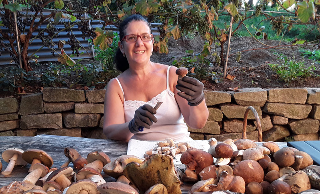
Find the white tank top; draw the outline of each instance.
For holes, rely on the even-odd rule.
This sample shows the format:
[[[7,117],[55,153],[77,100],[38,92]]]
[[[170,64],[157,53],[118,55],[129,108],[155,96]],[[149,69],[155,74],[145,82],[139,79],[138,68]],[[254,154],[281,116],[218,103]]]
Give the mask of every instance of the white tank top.
[[[167,138],[171,138],[175,141],[190,141],[192,140],[189,136],[188,128],[185,122],[174,96],[174,93],[170,90],[169,85],[169,73],[170,65],[167,70],[167,88],[159,94],[154,97],[148,102],[133,100],[125,100],[125,97],[123,89],[119,80],[116,78],[123,93],[124,100],[124,104],[125,122],[128,122],[133,119],[135,111],[141,106],[145,104],[148,104],[154,107],[157,102],[163,102],[157,111],[155,115],[157,119],[157,123],[153,123],[149,129],[145,128],[143,131],[136,134],[131,139],[145,140],[154,141],[162,141]]]

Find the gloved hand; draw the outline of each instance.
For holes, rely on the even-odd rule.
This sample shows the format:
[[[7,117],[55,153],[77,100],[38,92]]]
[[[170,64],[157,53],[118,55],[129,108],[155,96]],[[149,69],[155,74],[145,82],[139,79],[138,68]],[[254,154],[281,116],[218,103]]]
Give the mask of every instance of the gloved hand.
[[[204,87],[203,83],[196,79],[191,77],[185,76],[181,79],[178,79],[177,83],[176,88],[182,92],[178,92],[178,95],[187,100],[189,105],[192,106],[196,106],[200,104],[204,99],[204,95],[203,91]]]
[[[145,105],[139,107],[135,112],[134,118],[129,122],[129,126],[128,126],[131,133],[136,133],[140,131],[140,129],[145,128],[151,129],[150,128],[150,126],[154,123],[152,122],[157,122],[157,118],[153,115],[156,113],[156,109],[153,107],[147,104],[143,104]]]

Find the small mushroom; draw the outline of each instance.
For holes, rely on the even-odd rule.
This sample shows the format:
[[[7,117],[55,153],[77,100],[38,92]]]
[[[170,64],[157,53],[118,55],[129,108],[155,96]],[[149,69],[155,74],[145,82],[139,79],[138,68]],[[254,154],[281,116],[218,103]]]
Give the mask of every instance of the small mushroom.
[[[281,168],[284,167],[288,167],[294,164],[295,160],[294,151],[288,147],[283,147],[285,148],[282,148],[273,154],[274,160],[277,165]]]
[[[106,182],[103,178],[101,174],[101,173],[94,169],[86,166],[84,167],[78,172],[76,176],[77,180],[89,179],[98,185],[98,186],[105,183]]]
[[[90,167],[95,169],[99,172],[101,172],[103,168],[106,164],[110,163],[111,161],[108,155],[101,151],[93,151],[87,155],[87,159],[88,165],[87,163],[86,167]]]
[[[244,178],[246,184],[247,184],[254,181],[259,183],[263,181],[264,177],[264,171],[263,169],[257,161],[253,160],[244,160],[235,165],[235,166],[233,170],[233,174],[239,176],[243,177],[243,180]]]
[[[180,79],[187,75],[188,73],[188,69],[184,67],[181,67],[176,70],[176,74],[177,74],[179,79]]]
[[[313,164],[313,160],[311,156],[307,153],[303,151],[294,151],[295,156],[302,156],[303,158],[301,164],[299,165],[299,169],[296,170],[301,170]]]
[[[49,168],[46,166],[42,164],[38,163],[36,164],[34,164],[33,169],[23,180],[23,182],[25,182],[29,183],[33,185],[37,182],[39,178],[44,176],[49,172]]]
[[[268,141],[270,142],[264,142],[262,145],[270,150],[271,154],[273,154],[279,150],[280,149],[278,145],[279,144],[277,144],[274,142]]]
[[[81,156],[78,152],[78,151],[72,148],[67,147],[64,149],[64,153],[65,155],[68,159],[68,161],[61,166],[61,168],[64,167],[68,166],[69,163],[72,162],[76,170],[80,170],[81,169],[88,163],[86,159]]]
[[[216,179],[217,177],[217,171],[216,173],[217,167],[215,165],[211,165],[206,167],[199,173],[199,175],[201,179],[202,180],[206,180],[210,178],[212,178]]]
[[[127,184],[119,182],[107,182],[97,187],[98,191],[102,194],[138,194],[137,190],[136,190],[131,186]]]
[[[80,180],[72,184],[67,188],[65,193],[68,194],[80,194],[84,193],[93,194],[97,194],[99,193],[97,187],[97,185],[93,182],[92,181],[87,179],[82,179],[84,180]]]
[[[275,180],[279,178],[280,178],[280,174],[279,171],[273,170],[272,170],[268,172],[265,176],[264,180],[269,182],[270,183],[271,183]]]
[[[29,172],[31,172],[34,164],[39,163],[43,164],[49,168],[53,165],[53,160],[49,154],[42,150],[38,149],[29,149],[25,151],[24,151],[22,155],[22,157],[27,163],[31,164],[31,167],[29,168]]]
[[[22,159],[22,154],[24,151],[18,148],[9,148],[2,153],[2,157],[5,162],[8,162],[8,164],[5,170],[3,171],[2,172],[3,175],[6,176],[10,175],[15,165],[27,165],[27,163],[26,161]],[[0,170],[1,172],[2,165],[0,160],[1,168],[0,166]]]
[[[162,184],[157,184],[151,187],[149,187],[151,188],[144,193],[146,194],[168,194],[167,188]]]
[[[213,164],[213,158],[211,154],[205,151],[194,148],[191,148],[182,154],[180,159],[181,163],[185,164],[190,170],[195,170],[195,171],[198,175],[204,168]]]
[[[193,182],[193,183],[198,181],[198,175],[194,172],[196,171],[191,170],[188,168],[186,168],[181,178],[181,181],[186,182]]]
[[[43,186],[43,190],[47,192],[52,192],[50,193],[54,192],[58,192],[62,190],[61,186],[56,182],[54,181],[47,181],[45,182],[44,182]]]
[[[245,189],[245,193],[248,194],[263,194],[263,188],[260,183],[256,182],[251,182],[248,184],[247,185]]]
[[[253,148],[249,148],[245,150],[244,149],[243,156],[243,160],[253,160],[257,161],[263,158],[264,158],[264,156],[263,149],[260,149],[260,147],[257,147]]]
[[[70,167],[63,167],[65,168],[60,168],[52,172],[48,177],[46,181],[55,181],[61,186],[62,190],[63,190],[71,185],[71,183],[70,179],[67,177],[74,173],[73,169]]]
[[[280,179],[289,184],[291,188],[292,193],[299,193],[309,189],[311,189],[311,184],[308,175],[303,171],[298,171],[296,172],[291,174],[287,174],[281,177]]]
[[[234,142],[234,143],[237,147],[238,150],[243,150],[256,147],[257,145],[253,140],[247,139],[239,139]]]
[[[291,194],[291,190],[290,185],[283,181],[279,179],[278,179],[274,181],[269,185],[268,190],[269,193],[282,194]]]
[[[214,183],[214,179],[213,178],[209,178],[211,179],[203,180],[199,181],[192,186],[189,192],[191,194],[193,194],[197,192],[203,192],[203,190],[208,190],[205,188],[207,188]]]

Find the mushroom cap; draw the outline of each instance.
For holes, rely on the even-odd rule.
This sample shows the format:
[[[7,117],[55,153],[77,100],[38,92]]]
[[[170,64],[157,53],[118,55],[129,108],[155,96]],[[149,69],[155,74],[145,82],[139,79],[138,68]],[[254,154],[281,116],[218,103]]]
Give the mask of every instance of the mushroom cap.
[[[137,190],[136,190],[131,186],[127,184],[119,182],[108,182],[103,184],[102,184],[97,187],[98,191],[102,194],[138,194]]]
[[[253,141],[249,139],[239,139],[234,142],[234,143],[237,147],[238,150],[243,150],[255,147],[258,145]]]
[[[215,165],[211,165],[206,167],[199,173],[199,175],[201,179],[202,180],[206,180],[210,178],[212,178],[216,179],[217,177],[217,172],[216,174],[217,167]]]
[[[45,182],[44,182],[43,186],[43,190],[46,191],[47,191],[49,187],[52,187],[58,190],[61,190],[62,188],[57,182],[53,181],[47,181]]]
[[[271,184],[267,181],[263,181],[259,184],[262,186],[263,190],[263,194],[269,194],[268,188],[270,185]]]
[[[101,151],[94,151],[90,153],[87,156],[87,162],[90,163],[96,160],[99,160],[103,162],[103,166],[104,166],[109,163],[111,162],[111,161],[108,155]]]
[[[267,171],[275,170],[279,171],[280,170],[278,165],[274,162],[269,162],[267,167]]]
[[[146,194],[168,194],[167,188],[162,184],[157,184],[151,187],[149,187],[151,188],[144,193]]]
[[[231,146],[229,144],[225,143],[221,143],[223,142],[219,143],[215,146],[215,151],[216,155],[220,158],[231,158],[233,154],[233,150]]]
[[[201,192],[203,188],[214,183],[214,180],[215,179],[211,178],[210,179],[198,181],[198,182],[194,184],[190,190],[190,193],[199,192]]]
[[[22,158],[27,162],[31,164],[34,159],[37,159],[42,162],[41,163],[50,168],[53,164],[53,160],[49,154],[42,150],[38,149],[29,149],[25,151],[24,151],[22,155]]]
[[[271,158],[267,155],[263,155],[265,156],[263,158],[258,160],[259,163],[263,169],[267,169],[270,162],[271,162]]]
[[[222,165],[218,167],[216,171],[217,176],[220,177],[222,172],[224,172],[224,171],[228,173],[226,174],[233,175],[233,170],[231,166],[227,165]]]
[[[27,165],[27,163],[22,157],[22,155],[24,151],[22,149],[16,148],[8,148],[8,149],[4,151],[3,150],[2,157],[5,162],[9,162],[10,160],[13,156],[13,155],[18,154],[18,157],[16,161],[15,165]],[[1,171],[1,167],[0,169]]]
[[[248,194],[263,194],[263,188],[260,183],[256,182],[250,182],[250,183],[246,185],[245,193]]]
[[[88,167],[84,167],[77,173],[76,178],[77,176],[77,180],[80,180],[88,178],[87,176],[90,175],[100,175],[100,171],[99,173],[96,169]]]
[[[268,141],[270,142],[265,142],[264,141],[263,146],[269,149],[271,153],[275,153],[276,152],[280,149],[278,145],[279,144],[277,144],[274,142]]]
[[[70,167],[62,167],[64,168],[60,168],[54,171],[47,177],[46,181],[53,181],[61,175],[63,174],[67,176],[73,173],[74,172],[72,168]]]
[[[244,179],[240,176],[234,176],[231,183],[230,182],[229,189],[230,191],[240,193],[245,193],[245,183]]]
[[[176,70],[176,74],[180,77],[183,77],[187,75],[188,73],[188,69],[184,67],[181,67]]]
[[[280,173],[278,172],[280,171],[272,170],[268,172],[265,176],[264,180],[268,181],[270,183],[279,178],[280,178]]]
[[[194,171],[198,174],[206,167],[213,164],[213,158],[211,154],[205,151],[194,148],[191,148],[182,154],[180,159],[181,163],[186,164],[189,169],[192,170],[196,170]]]
[[[287,174],[282,177],[283,181],[289,184],[293,193],[299,193],[309,189],[311,189],[311,185],[310,180],[307,174],[303,171],[298,171],[296,172],[291,174]]]
[[[253,160],[257,161],[265,157],[264,156],[264,155],[262,150],[257,147],[253,148],[249,148],[245,150],[244,149],[243,156],[243,160]]]
[[[282,148],[273,154],[274,160],[277,165],[281,168],[282,167],[288,167],[295,163],[294,151],[288,147],[283,147],[285,148]]]
[[[284,167],[279,170],[280,176],[281,177],[284,175],[293,173],[297,172],[291,167]]]
[[[237,176],[240,176],[245,180],[246,184],[246,185],[251,182],[257,182],[259,183],[263,181],[264,177],[264,171],[263,169],[257,161],[253,160],[244,160],[235,165],[235,166],[233,170],[233,174]]]
[[[92,181],[88,179],[82,179],[84,180],[80,180],[70,185],[66,192],[66,194],[77,194],[81,192],[83,190],[88,192],[86,193],[94,194],[98,194],[97,185]]]
[[[313,164],[313,160],[309,154],[303,151],[294,151],[294,154],[297,155],[301,155],[303,158],[302,164],[301,164],[299,169],[301,170],[302,169],[306,168],[306,167],[311,165]]]
[[[194,171],[189,169],[190,168],[186,168],[180,180],[183,182],[193,182],[193,183],[198,181],[198,176]]]
[[[269,185],[268,189],[269,193],[276,193],[287,194],[291,194],[291,190],[290,185],[283,181],[279,179],[278,179],[274,181]]]

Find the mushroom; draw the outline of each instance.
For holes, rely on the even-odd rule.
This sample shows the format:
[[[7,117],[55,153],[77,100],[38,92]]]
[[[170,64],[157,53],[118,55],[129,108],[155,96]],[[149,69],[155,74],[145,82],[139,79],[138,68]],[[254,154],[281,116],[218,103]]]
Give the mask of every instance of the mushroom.
[[[250,182],[250,183],[246,185],[245,192],[247,194],[263,194],[263,188],[260,183],[256,182]]]
[[[274,142],[268,141],[270,142],[264,142],[262,145],[270,150],[271,154],[273,154],[279,150],[280,149],[278,145],[279,144],[277,144]]]
[[[269,162],[267,167],[267,171],[269,171],[274,170],[279,171],[279,166],[274,162]]]
[[[284,167],[288,167],[294,164],[295,160],[294,151],[288,147],[283,147],[285,148],[282,148],[273,154],[274,160],[277,165],[281,168]]]
[[[114,161],[107,164],[103,167],[103,172],[106,174],[115,178],[117,178],[122,175],[123,175],[123,171],[127,164],[134,162],[140,164],[144,161],[144,160],[140,158],[133,155],[122,155],[115,159]]]
[[[217,171],[216,173],[217,167],[215,165],[211,165],[206,167],[199,173],[199,175],[201,179],[202,180],[206,180],[210,178],[212,178],[216,179],[217,177]]]
[[[265,154],[263,158],[258,160],[259,163],[263,169],[267,169],[270,162],[271,162],[271,158],[267,155]]]
[[[99,172],[101,172],[103,168],[106,164],[110,163],[111,161],[108,155],[101,151],[93,151],[87,155],[87,159],[88,165],[87,163],[86,167],[90,167],[95,169]]]
[[[132,184],[136,186],[140,193],[144,193],[152,186],[159,183],[165,185],[169,193],[181,194],[180,181],[176,175],[173,160],[171,156],[156,154],[152,155],[146,160],[143,163],[139,164],[132,162],[126,165],[125,170],[124,168],[123,174],[129,179]]]
[[[309,189],[311,189],[311,184],[308,175],[303,171],[297,171],[297,172],[289,174],[287,174],[281,177],[280,180],[282,180],[290,185],[292,193],[299,193]]]
[[[72,184],[70,180],[67,176],[69,176],[73,174],[74,172],[72,168],[70,167],[63,167],[65,168],[60,168],[52,172],[48,177],[46,181],[55,181],[61,186],[62,190],[63,190]]]
[[[282,194],[291,194],[291,190],[290,185],[283,181],[279,179],[278,179],[274,181],[269,185],[268,190],[269,193]]]
[[[176,74],[177,74],[179,79],[181,79],[188,74],[188,69],[184,67],[181,67],[176,70]]]
[[[200,150],[195,148],[191,148],[182,154],[180,159],[181,163],[185,164],[190,170],[195,170],[196,174],[199,174],[204,168],[213,164],[213,158],[211,154],[202,150]]]
[[[30,184],[35,185],[36,181],[37,182],[39,178],[44,176],[49,172],[49,168],[46,166],[40,163],[36,163],[38,164],[34,164],[33,167],[32,171],[24,178],[22,182],[26,182]]]
[[[166,188],[163,184],[157,184],[153,186],[146,191],[145,194],[168,194],[168,192]]]
[[[0,193],[3,194],[15,194],[22,193],[31,189],[35,186],[31,184],[26,182],[18,181],[14,181],[8,185],[1,188],[0,189]]]
[[[6,176],[10,175],[15,165],[27,165],[27,163],[26,161],[22,159],[22,154],[24,151],[18,148],[9,148],[2,153],[2,157],[4,161],[9,163],[4,171],[2,171],[2,173],[5,177]],[[2,165],[0,160],[1,167],[0,170],[1,172]]]
[[[53,165],[53,160],[49,154],[42,150],[38,149],[29,149],[25,151],[24,151],[22,155],[22,157],[27,163],[31,164],[31,167],[29,168],[29,172],[31,172],[34,164],[39,163],[43,164],[49,168]]]
[[[43,186],[43,190],[47,192],[47,193],[49,192],[53,193],[54,192],[59,193],[62,189],[61,187],[57,182],[53,181],[48,181],[44,182]]]
[[[68,159],[68,161],[61,166],[61,168],[64,167],[68,166],[69,163],[72,162],[75,169],[78,170],[82,169],[87,163],[88,163],[86,159],[81,156],[75,149],[67,147],[67,148],[64,149],[64,153],[65,155]]]
[[[92,181],[87,179],[82,179],[84,180],[80,180],[72,184],[67,188],[66,187],[66,192],[64,191],[66,194],[80,194],[84,193],[85,194],[98,194],[99,192],[98,193],[97,185],[93,182]]]
[[[275,180],[279,178],[280,178],[280,174],[279,171],[273,170],[272,170],[268,172],[265,176],[264,180],[269,182],[270,183],[271,183]]]
[[[279,170],[280,176],[281,177],[285,175],[285,174],[289,174],[297,172],[291,167],[284,167]]]
[[[98,185],[98,186],[105,183],[106,182],[103,178],[101,174],[96,170],[92,168],[86,166],[84,167],[78,172],[76,176],[77,180],[88,179],[89,179]]]
[[[181,178],[181,181],[186,182],[197,182],[198,180],[198,175],[194,172],[196,171],[191,170],[188,168],[186,168]]]
[[[191,194],[198,192],[203,192],[203,190],[207,190],[208,187],[214,183],[214,179],[213,178],[209,178],[211,179],[203,180],[199,181],[192,186],[189,192]]]
[[[294,151],[295,156],[301,156],[303,157],[302,160],[301,164],[299,165],[299,169],[295,169],[297,170],[301,170],[313,164],[313,160],[309,154],[303,151]]]
[[[136,190],[131,186],[127,184],[119,182],[107,182],[97,187],[98,191],[102,194],[138,194],[137,190]]]
[[[314,188],[320,190],[320,166],[316,165],[311,165],[302,170],[308,175],[310,182],[312,186],[312,188]]]
[[[264,177],[264,171],[263,169],[257,161],[253,160],[244,160],[235,165],[235,166],[233,170],[233,174],[239,176],[241,176],[245,181],[246,185],[249,183],[254,181],[259,183],[263,181]]]
[[[270,183],[267,181],[263,181],[259,184],[262,186],[263,190],[263,194],[269,194],[268,187],[269,189]]]
[[[245,150],[244,149],[243,156],[243,160],[253,160],[257,161],[265,157],[264,156],[264,155],[262,147],[257,147],[253,148],[249,148]]]

